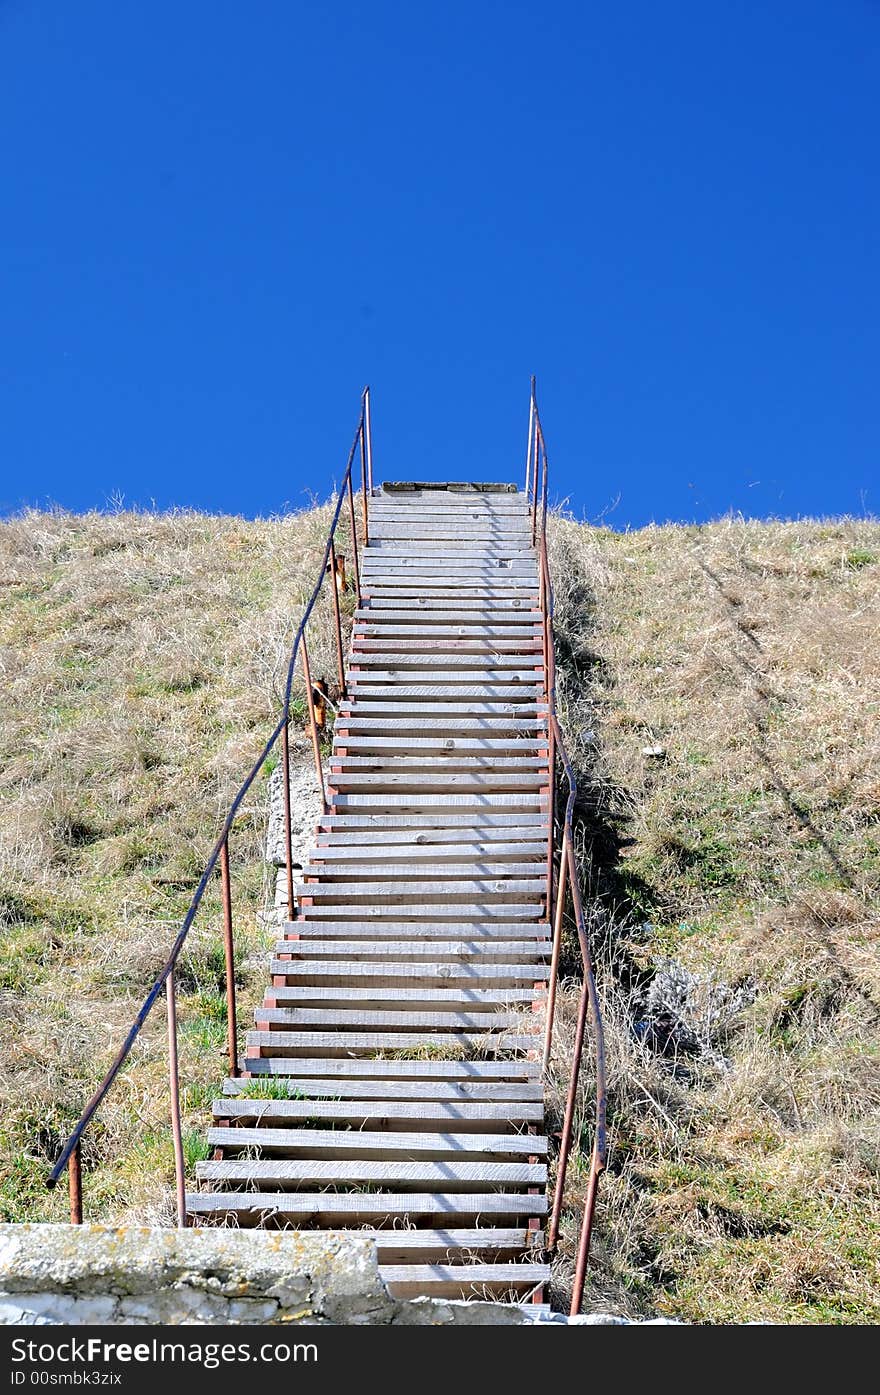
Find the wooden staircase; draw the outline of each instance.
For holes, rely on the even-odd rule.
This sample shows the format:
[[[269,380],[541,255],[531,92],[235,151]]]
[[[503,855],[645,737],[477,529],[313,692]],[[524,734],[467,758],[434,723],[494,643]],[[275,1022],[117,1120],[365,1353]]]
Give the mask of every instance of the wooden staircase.
[[[271,964],[272,984],[256,1014],[240,1077],[230,1078],[213,1107],[213,1158],[196,1168],[200,1189],[186,1198],[192,1224],[354,1228],[374,1234],[382,1275],[396,1296],[502,1297],[541,1303],[549,1271],[542,1258],[547,1173],[539,1051],[550,951],[547,892],[550,786],[546,689],[538,566],[526,496],[511,487],[390,485],[370,497],[369,544],[361,556],[362,605],[356,614],[345,697],[337,716],[327,789],[328,804],[298,890],[298,916],[286,925]]]

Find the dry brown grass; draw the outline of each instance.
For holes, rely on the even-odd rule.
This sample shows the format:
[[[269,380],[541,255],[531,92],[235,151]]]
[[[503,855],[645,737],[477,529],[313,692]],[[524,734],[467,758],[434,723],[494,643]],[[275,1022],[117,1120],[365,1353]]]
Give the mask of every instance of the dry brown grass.
[[[880,1317],[880,1129],[878,901],[880,874],[880,765],[878,761],[880,525],[855,521],[762,524],[731,520],[705,527],[662,527],[624,535],[562,522],[555,525],[553,542],[565,714],[581,773],[580,829],[584,880],[591,890],[609,1045],[611,1158],[602,1193],[588,1304],[669,1313],[700,1321],[877,1321]],[[708,1025],[698,1046],[673,1018],[651,1023],[651,983],[671,961],[696,975],[703,991],[731,993],[740,1005]],[[567,1217],[558,1285],[566,1287],[578,1219],[574,1208]],[[567,995],[559,1070],[575,1001],[574,984]],[[589,1090],[583,1100],[584,1142],[590,1143]]]
[[[109,1061],[170,946],[231,797],[277,717],[292,623],[314,583],[330,513],[324,508],[258,523],[191,513],[28,513],[0,525],[0,658],[4,695],[0,724],[0,1011],[3,1017],[4,1080],[0,1097],[0,1213],[4,1219],[60,1219],[65,1200],[42,1187],[47,1165]],[[91,1217],[169,1216],[170,1160],[164,1054],[164,1009],[151,1019],[129,1067],[86,1138],[86,1210]],[[194,1158],[203,1146],[194,1126],[223,1075],[224,1007],[216,889],[210,890],[178,971],[187,1152]],[[231,843],[243,998],[250,1006],[262,985],[264,962],[253,911],[267,896],[260,859],[266,812],[265,783],[261,778],[240,812]],[[326,600],[310,634],[314,671],[334,675]]]

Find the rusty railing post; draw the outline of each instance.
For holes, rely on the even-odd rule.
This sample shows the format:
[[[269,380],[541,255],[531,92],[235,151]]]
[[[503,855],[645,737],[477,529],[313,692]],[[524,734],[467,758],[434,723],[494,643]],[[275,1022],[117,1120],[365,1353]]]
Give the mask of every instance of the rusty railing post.
[[[347,486],[353,561],[354,565],[355,587],[358,604],[360,604],[361,596],[359,562],[353,487],[351,473],[349,469],[347,481]]]
[[[368,385],[364,391],[363,397],[364,411],[364,426],[366,441],[366,451],[367,483],[370,494],[372,494],[373,484],[372,442],[371,421],[370,390]]]
[[[304,677],[306,692],[311,736],[315,766],[321,797],[323,811],[326,812],[327,806],[326,793],[315,709],[314,695],[305,632],[303,630],[301,643]]]
[[[567,856],[568,830],[566,826],[563,833],[554,921],[553,942],[546,1011],[546,1021],[542,1065],[542,1070],[546,1073],[550,1061],[559,965],[567,874]]]
[[[578,1246],[570,1312],[570,1316],[576,1316],[580,1313],[592,1232],[592,1226],[598,1191],[599,1178],[602,1168],[601,1162],[594,1149],[591,1165],[588,1188]]]
[[[315,705],[315,720],[318,730],[322,731],[326,730],[328,685],[325,679],[319,678],[313,682],[313,693]]]
[[[74,1225],[83,1225],[82,1183],[81,1168],[81,1149],[78,1142],[70,1155],[68,1163],[68,1181],[70,1216],[70,1222]]]
[[[282,769],[286,884],[288,919],[293,920],[295,912],[292,853],[292,825],[290,779],[289,726],[289,714],[287,712],[282,730]]]
[[[330,558],[328,566],[331,579],[331,586],[333,602],[335,637],[336,641],[338,672],[340,691],[343,698],[346,694],[345,670],[342,637],[339,590],[340,590],[340,574],[338,565],[339,561],[343,560],[342,575],[344,586],[344,560],[337,557],[335,549],[335,543],[331,536],[330,549]]]
[[[532,545],[535,546],[537,541],[537,507],[538,485],[539,455],[540,421],[536,413],[536,419],[533,446],[533,464],[531,498],[532,526]]]
[[[535,401],[535,378],[533,374],[531,378],[531,385],[529,409],[529,421],[527,445],[525,485],[525,491],[528,498],[531,470],[532,441],[534,421]]]
[[[169,1076],[171,1119],[175,1165],[176,1201],[178,1228],[185,1228],[187,1223],[185,1180],[185,1168],[181,1124],[179,1085],[179,1062],[178,1055],[176,1001],[174,971],[173,966],[166,977],[167,1027],[169,1058]]]
[[[369,545],[369,532],[367,482],[367,459],[364,428],[362,423],[360,434],[360,447],[363,515],[364,535],[364,548]]]
[[[588,1001],[588,989],[585,981],[581,995],[572,1058],[572,1065],[557,1167],[557,1176],[551,1220],[548,1236],[548,1248],[551,1252],[556,1249],[569,1154],[571,1149],[580,1065],[583,1047]]]
[[[223,917],[227,1021],[227,1047],[230,1075],[235,1078],[239,1075],[237,1052],[237,1024],[233,924],[228,836],[223,841],[220,853],[221,882]]]

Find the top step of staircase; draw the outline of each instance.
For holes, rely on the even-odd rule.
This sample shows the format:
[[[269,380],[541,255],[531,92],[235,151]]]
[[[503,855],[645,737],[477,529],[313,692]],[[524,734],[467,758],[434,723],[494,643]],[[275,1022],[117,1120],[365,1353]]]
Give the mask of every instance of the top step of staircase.
[[[396,494],[410,492],[488,493],[505,494],[515,494],[519,492],[517,485],[510,483],[449,481],[445,482],[419,481],[392,481],[382,483],[381,494]]]

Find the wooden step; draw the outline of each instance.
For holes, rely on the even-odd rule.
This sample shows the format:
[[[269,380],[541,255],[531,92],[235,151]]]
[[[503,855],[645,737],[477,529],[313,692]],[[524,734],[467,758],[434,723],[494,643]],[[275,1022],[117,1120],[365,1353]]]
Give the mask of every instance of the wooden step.
[[[368,884],[370,896],[375,895],[377,883],[394,882],[393,890],[406,894],[406,888],[416,880],[428,880],[431,884],[432,898],[445,896],[444,890],[453,882],[464,881],[474,895],[508,892],[541,894],[546,888],[546,878],[542,876],[542,866],[534,860],[526,862],[499,862],[491,856],[484,858],[475,857],[465,860],[444,862],[441,873],[436,864],[428,866],[414,860],[385,862],[375,859],[371,861],[344,861],[341,865],[310,860],[304,869],[303,895],[311,897],[315,890],[328,891],[338,884],[348,887],[358,883]],[[546,847],[538,848],[536,857],[546,856]]]
[[[285,1087],[295,1099],[336,1103],[356,1101],[382,1105],[415,1102],[462,1104],[501,1104],[512,1107],[511,1118],[518,1118],[519,1107],[541,1103],[543,1092],[541,1082],[533,1079],[444,1079],[399,1073],[402,1069],[427,1063],[408,1059],[389,1058],[382,1063],[392,1068],[385,1075],[361,1078],[363,1072],[358,1068],[375,1063],[366,1058],[309,1060],[305,1058],[280,1057],[276,1058],[259,1057],[252,1062],[252,1079],[230,1078],[224,1084],[224,1092],[233,1095],[252,1087],[252,1080],[260,1085],[270,1081],[273,1091]],[[455,1060],[432,1061],[427,1064],[452,1066],[461,1064],[528,1065],[527,1058],[517,1057],[501,1062],[462,1062]],[[324,1077],[304,1074],[303,1067],[309,1065],[323,1067]],[[345,1069],[345,1075],[328,1075],[334,1068]]]
[[[399,1011],[334,1006],[330,1008],[289,1007],[257,1007],[254,1014],[256,1027],[263,1032],[284,1028],[298,1031],[315,1030],[325,1031],[334,1026],[343,1034],[353,1030],[382,1030],[405,1031],[419,1034],[427,1030],[433,1033],[490,1033],[513,1029],[523,1024],[522,1012],[494,1010],[486,1012],[477,1011],[478,1004],[468,1011],[444,1011],[439,1008]]]
[[[402,608],[409,604],[425,608],[436,607],[439,601],[445,603],[443,608],[454,609],[471,602],[482,605],[490,605],[494,613],[499,613],[505,604],[509,607],[533,610],[539,606],[539,588],[536,581],[516,579],[502,584],[496,581],[491,584],[481,581],[453,584],[447,581],[434,585],[423,578],[402,579],[392,585],[384,585],[381,580],[375,578],[368,584],[362,584],[362,601],[371,608],[384,607]]]
[[[476,1132],[394,1132],[347,1128],[269,1127],[262,1125],[258,1127],[213,1127],[208,1130],[208,1144],[223,1151],[223,1161],[233,1161],[239,1150],[249,1150],[251,1161],[261,1158],[303,1158],[319,1161],[441,1161],[451,1160],[473,1162],[544,1157],[547,1152],[547,1139],[520,1133],[499,1134]]]
[[[422,895],[418,900],[408,904],[388,904],[385,900],[357,905],[339,904],[324,905],[318,900],[302,905],[296,922],[286,922],[297,926],[296,933],[302,935],[311,932],[309,922],[324,919],[342,920],[354,918],[365,923],[371,921],[410,920],[423,923],[428,919],[454,920],[462,927],[471,924],[481,925],[494,921],[544,919],[538,900],[525,901],[519,904],[494,897],[475,905],[463,905],[457,902],[428,904]]]
[[[433,715],[419,708],[403,708],[396,714],[387,714],[371,708],[370,712],[342,710],[336,720],[334,738],[341,744],[351,735],[361,734],[366,737],[387,735],[399,740],[407,738],[410,734],[428,739],[460,739],[471,738],[517,739],[521,737],[546,742],[548,726],[546,715],[518,708],[516,712],[503,710],[469,717],[460,714],[450,715],[444,711]]]
[[[404,771],[394,769],[373,771],[341,769],[327,771],[326,781],[327,789],[344,793],[381,792],[387,793],[430,794],[435,791],[441,794],[470,793],[494,796],[502,792],[521,792],[538,794],[549,787],[549,777],[546,769],[489,772],[449,770],[441,773],[425,773],[418,770]]]
[[[290,942],[298,940],[307,947],[313,936],[322,938],[407,940],[411,939],[494,940],[548,940],[546,921],[538,920],[520,922],[501,920],[495,923],[473,922],[464,925],[458,916],[448,921],[385,921],[377,918],[366,922],[359,922],[353,919],[335,921],[322,918],[284,922],[285,950]]]
[[[436,1048],[471,1055],[536,1050],[538,1043],[534,1033],[521,1034],[505,1033],[456,1034],[454,1039],[448,1034],[423,1030],[419,1033],[384,1031],[366,1032],[272,1031],[247,1033],[246,1054],[275,1056],[308,1054],[318,1051],[330,1058],[360,1055],[372,1055],[383,1052],[429,1052]]]
[[[519,865],[525,865],[546,855],[546,839],[539,839],[529,842],[505,842],[500,840],[472,842],[455,841],[405,843],[395,842],[386,844],[353,842],[319,845],[312,852],[308,864],[321,863],[323,871],[337,864],[354,865],[369,864],[372,872],[374,864],[406,864],[428,861],[435,867],[442,865],[445,871],[447,864],[466,859],[466,865],[473,865],[490,858],[493,865],[501,864],[504,874]]]
[[[491,1216],[502,1222],[547,1215],[547,1198],[539,1193],[461,1190],[453,1192],[283,1192],[204,1192],[187,1194],[187,1213],[197,1222],[199,1218],[234,1219],[240,1226],[305,1225],[311,1224],[331,1228],[342,1228],[365,1221],[397,1217],[413,1224],[442,1217],[447,1224],[459,1217],[472,1220],[476,1217]]]
[[[374,682],[472,682],[477,674],[476,682],[489,684],[519,682],[532,684],[543,680],[543,664],[537,647],[532,655],[521,654],[439,652],[435,644],[429,652],[394,652],[384,649],[376,653],[358,649],[351,657],[350,681],[354,683]]]
[[[293,963],[300,956],[316,959],[340,958],[358,962],[390,959],[412,962],[423,960],[457,962],[464,959],[475,958],[485,962],[515,955],[518,961],[542,958],[550,952],[550,940],[524,939],[511,942],[492,939],[452,940],[409,939],[400,941],[338,940],[322,940],[308,936],[301,939],[280,941],[275,945],[276,953],[291,955]]]
[[[546,1184],[547,1170],[544,1164],[498,1162],[317,1160],[256,1160],[243,1158],[218,1161],[197,1162],[196,1179],[217,1189],[220,1185],[271,1187],[275,1190],[357,1186],[365,1183],[395,1191],[420,1190],[436,1185],[446,1192],[470,1191],[485,1192],[498,1188],[541,1187]]]
[[[501,813],[457,812],[450,810],[439,817],[429,814],[328,814],[321,817],[321,828],[333,833],[356,834],[360,839],[365,833],[398,834],[416,832],[421,834],[466,832],[469,837],[475,831],[479,838],[502,836],[506,837],[509,829],[547,829],[547,818],[545,814],[522,812]]]
[[[496,1132],[503,1127],[514,1129],[541,1122],[544,1107],[541,1101],[494,1100],[490,1102],[454,1099],[418,1100],[399,1098],[378,1100],[264,1099],[224,1099],[213,1101],[214,1119],[233,1120],[240,1124],[253,1123],[263,1126],[336,1121],[357,1130],[366,1129],[377,1131],[441,1130],[472,1131],[479,1136],[487,1131]],[[519,1135],[531,1139],[535,1135]]]
[[[457,719],[462,718],[469,723],[480,723],[480,729],[486,729],[485,725],[488,719],[496,726],[521,730],[537,726],[546,729],[548,712],[547,704],[541,700],[526,708],[519,702],[465,702],[460,695],[448,695],[444,702],[422,703],[403,702],[394,697],[377,697],[366,706],[362,702],[354,712],[347,703],[341,704],[335,727],[358,729],[357,724],[368,720],[374,730],[379,722],[389,717],[417,719],[420,729],[426,731],[438,725],[449,732],[473,730],[474,725],[464,725]],[[400,729],[400,723],[395,720],[395,728]],[[443,719],[433,723],[432,718]]]
[[[395,703],[407,698],[435,702],[442,699],[470,705],[475,702],[493,701],[498,699],[515,700],[519,703],[537,702],[543,690],[538,681],[530,682],[525,678],[504,682],[479,682],[465,672],[458,676],[423,674],[419,671],[412,675],[412,682],[401,683],[378,674],[360,676],[355,672],[348,680],[348,692],[366,702],[388,700],[391,694]]]
[[[380,1264],[379,1273],[391,1296],[401,1300],[419,1297],[444,1298],[469,1298],[499,1301],[508,1294],[515,1294],[520,1298],[550,1282],[550,1265],[521,1262],[508,1263],[440,1264],[425,1265],[405,1263],[396,1265]]]
[[[354,616],[355,622],[383,623],[392,622],[404,626],[425,622],[440,625],[452,623],[469,624],[490,624],[497,627],[529,625],[543,626],[543,613],[518,596],[489,600],[457,597],[455,607],[445,607],[439,599],[421,595],[411,598],[402,598],[396,593],[385,601],[377,596],[374,592],[368,604],[355,609]]]
[[[356,961],[348,966],[325,957],[321,958],[272,959],[270,967],[273,976],[290,984],[323,983],[328,986],[344,985],[358,981],[375,981],[378,987],[417,979],[421,986],[444,986],[453,981],[466,981],[473,984],[489,982],[499,985],[531,984],[549,979],[549,969],[545,964],[515,961],[506,963],[440,960]]]
[[[489,1011],[493,1006],[502,1007],[519,1006],[522,1010],[543,1006],[545,999],[544,991],[537,989],[487,989],[479,991],[467,989],[402,989],[280,987],[267,989],[264,1007],[305,1006],[320,1007],[331,1001],[342,1007],[356,1005],[367,1008],[379,1008],[394,1004],[401,1010],[424,1011],[437,1005],[448,1010],[471,1010]]]
[[[361,1231],[361,1238],[370,1238],[375,1243],[380,1264],[388,1265],[427,1262],[442,1263],[451,1259],[470,1255],[489,1260],[509,1254],[540,1251],[544,1238],[543,1232],[519,1227],[505,1229],[487,1226],[467,1229],[416,1229],[404,1230],[397,1228]]]
[[[350,662],[353,669],[360,669],[384,659],[386,666],[399,666],[398,659],[406,663],[437,664],[444,655],[452,662],[475,668],[505,664],[515,666],[515,662],[542,664],[543,640],[540,634],[527,637],[466,637],[453,631],[443,636],[417,637],[412,634],[408,637],[366,636],[357,633],[353,635]]]
[[[294,1063],[294,1073],[303,1077],[326,1077],[342,1085],[353,1079],[375,1079],[399,1081],[408,1079],[453,1081],[469,1086],[476,1082],[494,1082],[493,1088],[497,1088],[497,1081],[535,1082],[540,1089],[541,1068],[537,1061],[519,1058],[499,1061],[471,1060],[386,1060],[354,1059],[348,1062],[329,1060],[321,1057],[313,1059],[303,1058]],[[285,1068],[283,1074],[292,1073]]]

